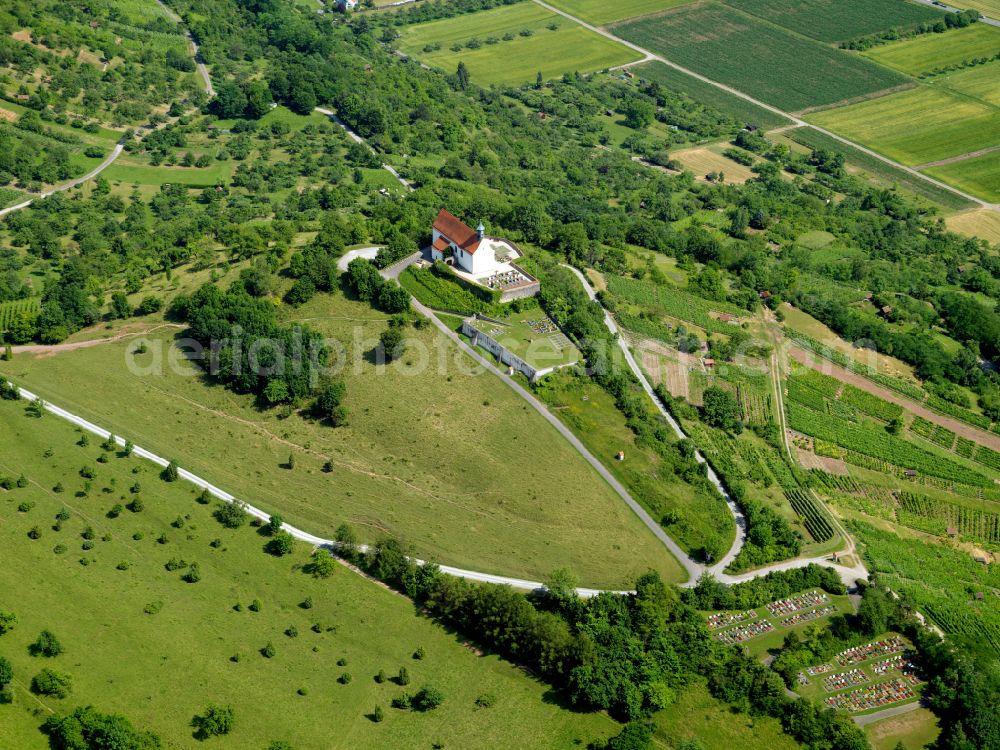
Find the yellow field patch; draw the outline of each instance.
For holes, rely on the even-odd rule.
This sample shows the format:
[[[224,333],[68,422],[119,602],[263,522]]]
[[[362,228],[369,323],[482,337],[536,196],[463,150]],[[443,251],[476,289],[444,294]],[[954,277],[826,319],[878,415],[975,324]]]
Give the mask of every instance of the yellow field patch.
[[[691,170],[699,180],[704,180],[709,173],[723,173],[727,183],[741,184],[752,178],[754,174],[749,167],[738,163],[707,147],[698,147],[675,152],[672,157],[680,162],[685,168]]]
[[[953,231],[983,239],[992,244],[1000,244],[1000,213],[987,209],[980,209],[952,215],[946,218],[946,226]]]

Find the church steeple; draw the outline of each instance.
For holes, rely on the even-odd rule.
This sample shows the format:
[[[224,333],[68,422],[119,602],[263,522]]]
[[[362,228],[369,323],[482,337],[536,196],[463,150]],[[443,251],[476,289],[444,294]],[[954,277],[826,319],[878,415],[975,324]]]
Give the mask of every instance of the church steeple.
[[[477,228],[477,232],[480,239],[485,239],[485,229],[484,225],[481,221]]]

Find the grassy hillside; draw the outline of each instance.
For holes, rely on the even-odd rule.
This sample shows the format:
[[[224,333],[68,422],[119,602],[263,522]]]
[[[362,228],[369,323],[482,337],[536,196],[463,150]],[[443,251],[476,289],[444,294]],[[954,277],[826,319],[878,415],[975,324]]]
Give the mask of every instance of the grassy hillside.
[[[368,541],[390,532],[414,544],[418,554],[457,566],[539,580],[556,567],[570,567],[586,585],[621,587],[652,566],[670,580],[681,580],[680,566],[607,485],[543,419],[495,377],[470,373],[471,362],[437,332],[414,330],[410,354],[394,366],[380,369],[365,358],[385,324],[385,318],[363,304],[325,295],[288,315],[306,321],[320,332],[343,343],[348,353],[344,370],[350,425],[338,429],[256,408],[252,399],[206,384],[184,363],[176,370],[155,366],[157,356],[166,364],[172,332],[162,331],[152,337],[148,354],[137,356],[141,369],[131,373],[125,359],[135,344],[113,343],[45,358],[18,356],[2,370],[45,397],[207,477],[220,486],[315,533],[329,536],[342,521],[350,521]],[[297,458],[295,471],[282,468],[291,453]],[[328,458],[335,465],[332,474],[321,471]]]
[[[0,402],[0,432],[5,436],[0,475],[25,473],[30,485],[0,494],[0,540],[6,565],[0,566],[0,608],[18,615],[16,628],[0,638],[0,653],[12,662],[16,680],[14,705],[0,705],[0,747],[41,750],[48,745],[36,728],[47,715],[88,704],[127,715],[138,725],[157,731],[170,748],[196,748],[189,721],[211,702],[232,705],[237,713],[234,733],[210,743],[217,748],[262,748],[272,740],[285,740],[298,750],[337,748],[429,747],[433,741],[448,747],[491,748],[512,743],[525,748],[568,748],[616,732],[614,723],[602,715],[570,713],[545,697],[546,687],[492,656],[480,656],[437,626],[415,614],[411,602],[338,565],[330,579],[318,580],[300,571],[311,551],[298,545],[290,556],[275,558],[261,551],[266,540],[249,527],[227,530],[212,518],[213,505],[198,505],[192,485],[162,482],[150,462],[115,455],[102,465],[97,438],[86,448],[76,444],[81,436],[67,423],[48,415],[40,419],[24,416],[24,403]],[[426,714],[389,708],[391,698],[430,683],[446,694],[442,707]],[[72,676],[72,691],[66,699],[32,696],[25,687],[44,666]],[[31,657],[27,649],[43,628],[54,631],[66,652],[54,658]],[[202,580],[190,584],[180,578],[189,568],[168,572],[163,566],[172,559],[198,564]],[[403,665],[412,676],[409,688],[373,680],[380,670],[395,676]],[[111,507],[141,497],[144,509],[107,518]],[[83,464],[97,469],[90,492],[81,498],[85,480],[77,473]],[[494,708],[476,708],[476,698],[487,693],[497,698]],[[377,724],[368,717],[380,704],[386,719]],[[272,659],[258,653],[270,642],[276,650]],[[56,514],[65,509],[69,515],[55,532]],[[259,613],[247,608],[255,599],[263,603]],[[411,657],[420,646],[427,654],[421,661]],[[81,536],[89,526],[95,534],[90,543]],[[37,525],[41,538],[30,539],[27,532]],[[345,672],[353,677],[347,685],[337,681]],[[136,481],[142,486],[137,496],[128,490]],[[65,492],[51,491],[60,482]]]

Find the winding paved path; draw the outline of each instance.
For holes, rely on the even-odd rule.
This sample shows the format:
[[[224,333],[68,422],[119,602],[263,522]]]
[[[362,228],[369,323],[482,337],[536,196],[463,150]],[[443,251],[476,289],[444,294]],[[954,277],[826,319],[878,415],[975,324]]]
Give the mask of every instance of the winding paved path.
[[[808,122],[792,114],[757,99],[737,89],[709,78],[638,45],[624,39],[603,28],[595,26],[542,0],[532,0],[538,5],[554,13],[564,17],[597,34],[621,44],[644,56],[644,61],[657,61],[694,78],[740,98],[766,110],[790,120],[798,126],[811,128],[833,139],[929,183],[955,194],[984,208],[1000,212],[1000,204],[994,204],[965,192],[912,168],[901,164],[871,149],[865,147],[833,132]]]
[[[200,47],[190,31],[184,24],[183,19],[161,0],[155,0],[157,4],[170,19],[182,27],[185,35],[189,43],[196,65],[197,70],[203,82],[205,90],[209,97],[214,97],[216,93],[212,84],[211,78],[206,65],[204,63],[200,53]]]

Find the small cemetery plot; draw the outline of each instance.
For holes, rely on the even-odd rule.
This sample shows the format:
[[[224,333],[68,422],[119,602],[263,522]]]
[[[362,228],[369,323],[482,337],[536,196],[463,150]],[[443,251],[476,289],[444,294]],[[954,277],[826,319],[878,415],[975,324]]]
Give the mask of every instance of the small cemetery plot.
[[[770,621],[766,620],[761,620],[743,625],[721,632],[716,635],[716,639],[724,643],[731,645],[744,642],[760,636],[766,633],[773,631],[774,627]]]
[[[767,605],[766,608],[771,615],[776,616],[793,614],[797,612],[815,607],[822,604],[826,604],[829,600],[827,594],[819,591],[813,591],[802,594],[786,599],[777,601]]]
[[[754,610],[747,610],[746,612],[726,613],[717,613],[708,616],[707,621],[708,628],[711,630],[717,630],[741,622],[758,618],[758,613]]]
[[[886,656],[904,651],[905,645],[902,639],[898,637],[894,637],[845,650],[836,656],[837,663],[843,666],[850,666],[874,658]]]
[[[837,611],[836,607],[832,605],[812,610],[801,612],[781,620],[779,624],[783,627],[789,627],[808,622],[826,615],[835,613]]]
[[[825,699],[825,704],[831,708],[842,709],[851,712],[858,712],[870,710],[912,699],[916,696],[914,688],[919,682],[914,676],[910,675],[847,692],[831,696]]]
[[[869,681],[868,675],[860,668],[856,668],[847,672],[831,675],[825,678],[823,682],[824,689],[828,692],[834,692],[857,686],[865,683]]]

